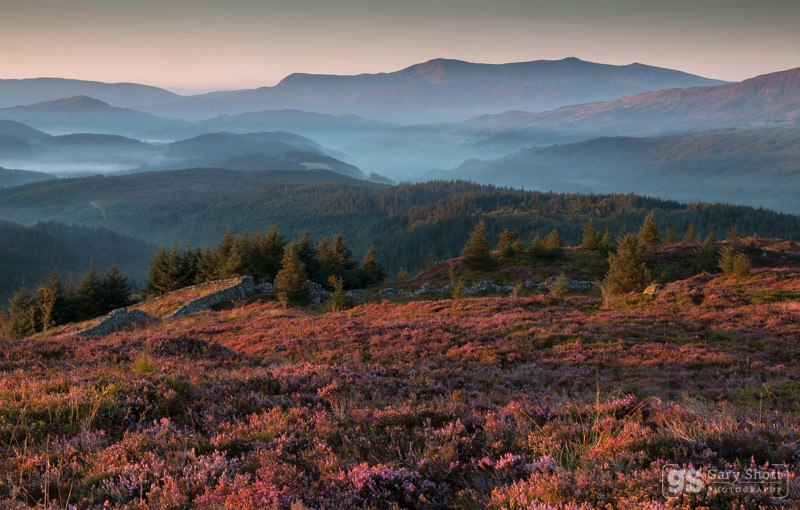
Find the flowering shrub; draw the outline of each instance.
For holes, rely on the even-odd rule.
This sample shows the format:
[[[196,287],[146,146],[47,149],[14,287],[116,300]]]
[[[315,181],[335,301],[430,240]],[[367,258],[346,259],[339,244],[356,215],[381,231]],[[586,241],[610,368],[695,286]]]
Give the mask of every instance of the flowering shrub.
[[[662,468],[669,463],[703,470],[788,465],[789,506],[796,505],[800,451],[800,344],[800,271],[790,268],[759,268],[746,280],[711,274],[673,283],[650,299],[624,298],[604,304],[599,297],[489,297],[403,303],[375,303],[323,315],[269,303],[253,303],[225,311],[210,311],[88,341],[67,337],[18,340],[1,345],[0,357],[0,506],[14,508],[298,508],[435,508],[588,509],[771,508],[773,501],[762,495],[700,493],[665,499],[661,492]],[[145,354],[151,368],[137,371],[136,359]]]

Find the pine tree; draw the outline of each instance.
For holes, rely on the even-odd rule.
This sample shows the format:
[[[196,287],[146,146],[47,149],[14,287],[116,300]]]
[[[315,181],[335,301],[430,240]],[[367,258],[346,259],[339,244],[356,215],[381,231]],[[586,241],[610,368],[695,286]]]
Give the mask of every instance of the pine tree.
[[[214,252],[207,245],[198,255],[195,283],[203,283],[217,279],[218,271],[216,258]]]
[[[151,260],[148,272],[148,279],[144,286],[143,291],[147,297],[156,296],[192,285],[198,280],[198,265],[201,253],[189,246],[183,251],[174,243],[171,250],[167,251],[162,245]]]
[[[37,290],[37,300],[40,310],[43,329],[46,331],[50,326],[55,325],[65,324],[70,321],[70,312],[67,300],[66,290],[63,285],[61,276],[58,270],[54,269],[43,283]]]
[[[356,263],[353,259],[351,250],[347,246],[345,240],[344,235],[340,233],[334,236],[332,252],[333,274],[344,275],[356,267]]]
[[[657,247],[661,242],[661,238],[656,224],[654,211],[651,211],[646,217],[639,231],[639,243],[644,246],[650,248]]]
[[[115,309],[124,307],[128,305],[130,298],[131,290],[127,279],[118,269],[116,265],[113,263],[107,270],[100,284],[100,291],[104,307],[104,312],[108,312]]]
[[[686,233],[683,239],[683,240],[687,242],[694,243],[698,242],[699,238],[695,230],[694,224],[690,222],[689,228]]]
[[[513,232],[509,229],[505,228],[500,235],[498,245],[498,249],[502,252],[511,247],[515,241],[519,239],[519,235],[515,232]]]
[[[665,234],[664,241],[666,244],[670,244],[678,242],[680,239],[677,233],[674,228],[669,228],[666,232]]]
[[[548,235],[545,239],[545,248],[549,251],[555,250],[563,247],[565,243],[558,230],[554,228]]]
[[[726,275],[734,275],[743,278],[751,275],[751,263],[749,258],[744,254],[739,252],[732,246],[727,246],[721,250],[718,266],[724,273]]]
[[[340,311],[348,308],[351,306],[351,302],[344,289],[344,284],[342,278],[339,276],[331,275],[329,278],[328,283],[334,289],[328,302],[328,307],[329,311],[334,312]]]
[[[533,260],[538,260],[543,258],[547,255],[547,251],[545,242],[538,233],[532,241],[530,249],[528,253],[530,258]]]
[[[254,279],[258,274],[258,280],[263,281],[272,281],[279,270],[280,270],[284,247],[286,243],[280,231],[276,228],[271,228],[266,234],[256,236],[256,243],[257,259],[256,268],[253,273]],[[300,255],[301,247],[297,244],[298,254],[303,259],[304,254]]]
[[[609,270],[604,281],[605,288],[610,295],[617,295],[632,292],[642,292],[650,282],[650,275],[643,260],[644,250],[637,238],[632,234],[626,234],[617,241],[617,254],[609,253]]]
[[[599,243],[599,250],[602,254],[607,255],[612,251],[613,251],[614,247],[611,240],[611,236],[609,231],[606,229]]]
[[[306,302],[308,298],[308,292],[309,286],[307,276],[305,272],[304,264],[301,262],[297,253],[296,244],[292,242],[285,246],[284,253],[282,260],[282,267],[275,276],[274,283],[276,287],[280,292],[285,293],[289,300],[293,302]]]
[[[386,277],[384,268],[377,258],[374,245],[371,245],[364,257],[361,264],[362,271],[365,273],[366,278],[362,285],[365,286],[383,282]]]
[[[546,258],[553,260],[563,257],[564,253],[563,247],[565,243],[557,229],[553,229],[544,240],[544,242],[546,253]]]
[[[738,242],[740,241],[740,237],[738,233],[738,230],[736,225],[734,225],[730,230],[729,232],[726,240],[730,242]]]
[[[16,338],[23,338],[35,333],[39,320],[35,297],[26,287],[24,281],[19,289],[12,297],[9,301],[9,307],[8,314],[12,335]]]
[[[601,236],[596,230],[594,226],[593,220],[590,219],[584,226],[583,231],[582,247],[587,250],[595,251],[599,250],[600,246]]]
[[[716,265],[712,251],[711,243],[707,242],[697,247],[694,251],[694,256],[692,264],[692,269],[695,274],[709,273],[714,272],[717,266]]]
[[[316,248],[308,236],[307,232],[303,231],[298,239],[295,243],[297,253],[300,260],[305,266],[306,272],[310,280],[321,284],[325,282],[326,275],[323,268]]]
[[[488,271],[494,269],[495,265],[495,260],[491,257],[490,246],[486,235],[485,222],[481,219],[472,232],[468,241],[462,251],[464,265],[470,269]]]
[[[79,281],[76,290],[78,296],[79,308],[79,312],[82,319],[86,319],[95,317],[105,314],[105,308],[101,288],[101,281],[99,276],[93,267],[93,265],[90,261],[90,265],[86,272]]]

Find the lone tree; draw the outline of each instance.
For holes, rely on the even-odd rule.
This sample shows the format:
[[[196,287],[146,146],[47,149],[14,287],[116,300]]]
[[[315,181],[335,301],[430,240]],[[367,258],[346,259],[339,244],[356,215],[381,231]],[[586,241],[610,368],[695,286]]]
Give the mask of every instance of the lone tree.
[[[462,251],[462,255],[464,258],[464,264],[468,269],[489,271],[495,268],[495,260],[491,257],[490,246],[486,234],[485,223],[481,219],[472,232],[468,241]]]
[[[290,301],[297,302],[307,302],[309,286],[305,268],[298,255],[295,242],[291,242],[285,246],[282,262],[282,267],[275,277],[274,283],[277,289],[285,294]]]
[[[626,234],[617,241],[617,253],[609,253],[609,270],[604,281],[605,288],[610,295],[617,295],[632,292],[642,292],[650,282],[650,273],[646,268],[643,260],[644,250],[634,234]]]
[[[643,245],[649,248],[657,247],[661,242],[661,238],[656,224],[654,211],[651,211],[646,217],[639,232],[639,242]]]

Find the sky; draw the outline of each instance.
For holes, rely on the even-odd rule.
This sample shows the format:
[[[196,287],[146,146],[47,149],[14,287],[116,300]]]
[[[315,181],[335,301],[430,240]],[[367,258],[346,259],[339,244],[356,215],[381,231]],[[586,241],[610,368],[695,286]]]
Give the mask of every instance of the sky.
[[[247,88],[272,85],[293,72],[339,74],[390,72],[435,58],[451,58],[484,63],[497,63],[574,58],[620,66],[635,62],[681,70],[707,77],[733,81],[800,66],[800,0],[224,0],[0,0],[0,78],[58,77],[113,82],[145,83],[181,92]]]

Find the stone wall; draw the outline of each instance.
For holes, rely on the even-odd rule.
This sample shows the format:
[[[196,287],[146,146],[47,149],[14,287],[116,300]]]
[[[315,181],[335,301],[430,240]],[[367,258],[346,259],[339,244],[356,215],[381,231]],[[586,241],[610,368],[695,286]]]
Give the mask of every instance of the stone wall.
[[[164,318],[176,318],[195,313],[207,309],[216,304],[237,299],[243,299],[254,290],[254,280],[249,275],[233,280],[237,282],[230,286],[188,302]]]
[[[254,284],[252,277],[246,276],[231,280],[231,285],[188,302],[175,311],[164,318],[177,318],[201,311],[222,302],[245,298],[248,294],[253,292]],[[157,320],[141,310],[121,308],[111,312],[97,324],[74,334],[73,336],[102,336],[107,335],[129,324],[147,322]]]
[[[154,320],[150,315],[140,310],[133,309],[129,311],[125,308],[121,308],[112,311],[107,315],[97,324],[74,334],[73,336],[81,336],[85,337],[98,336],[105,336],[129,324],[146,323]]]

